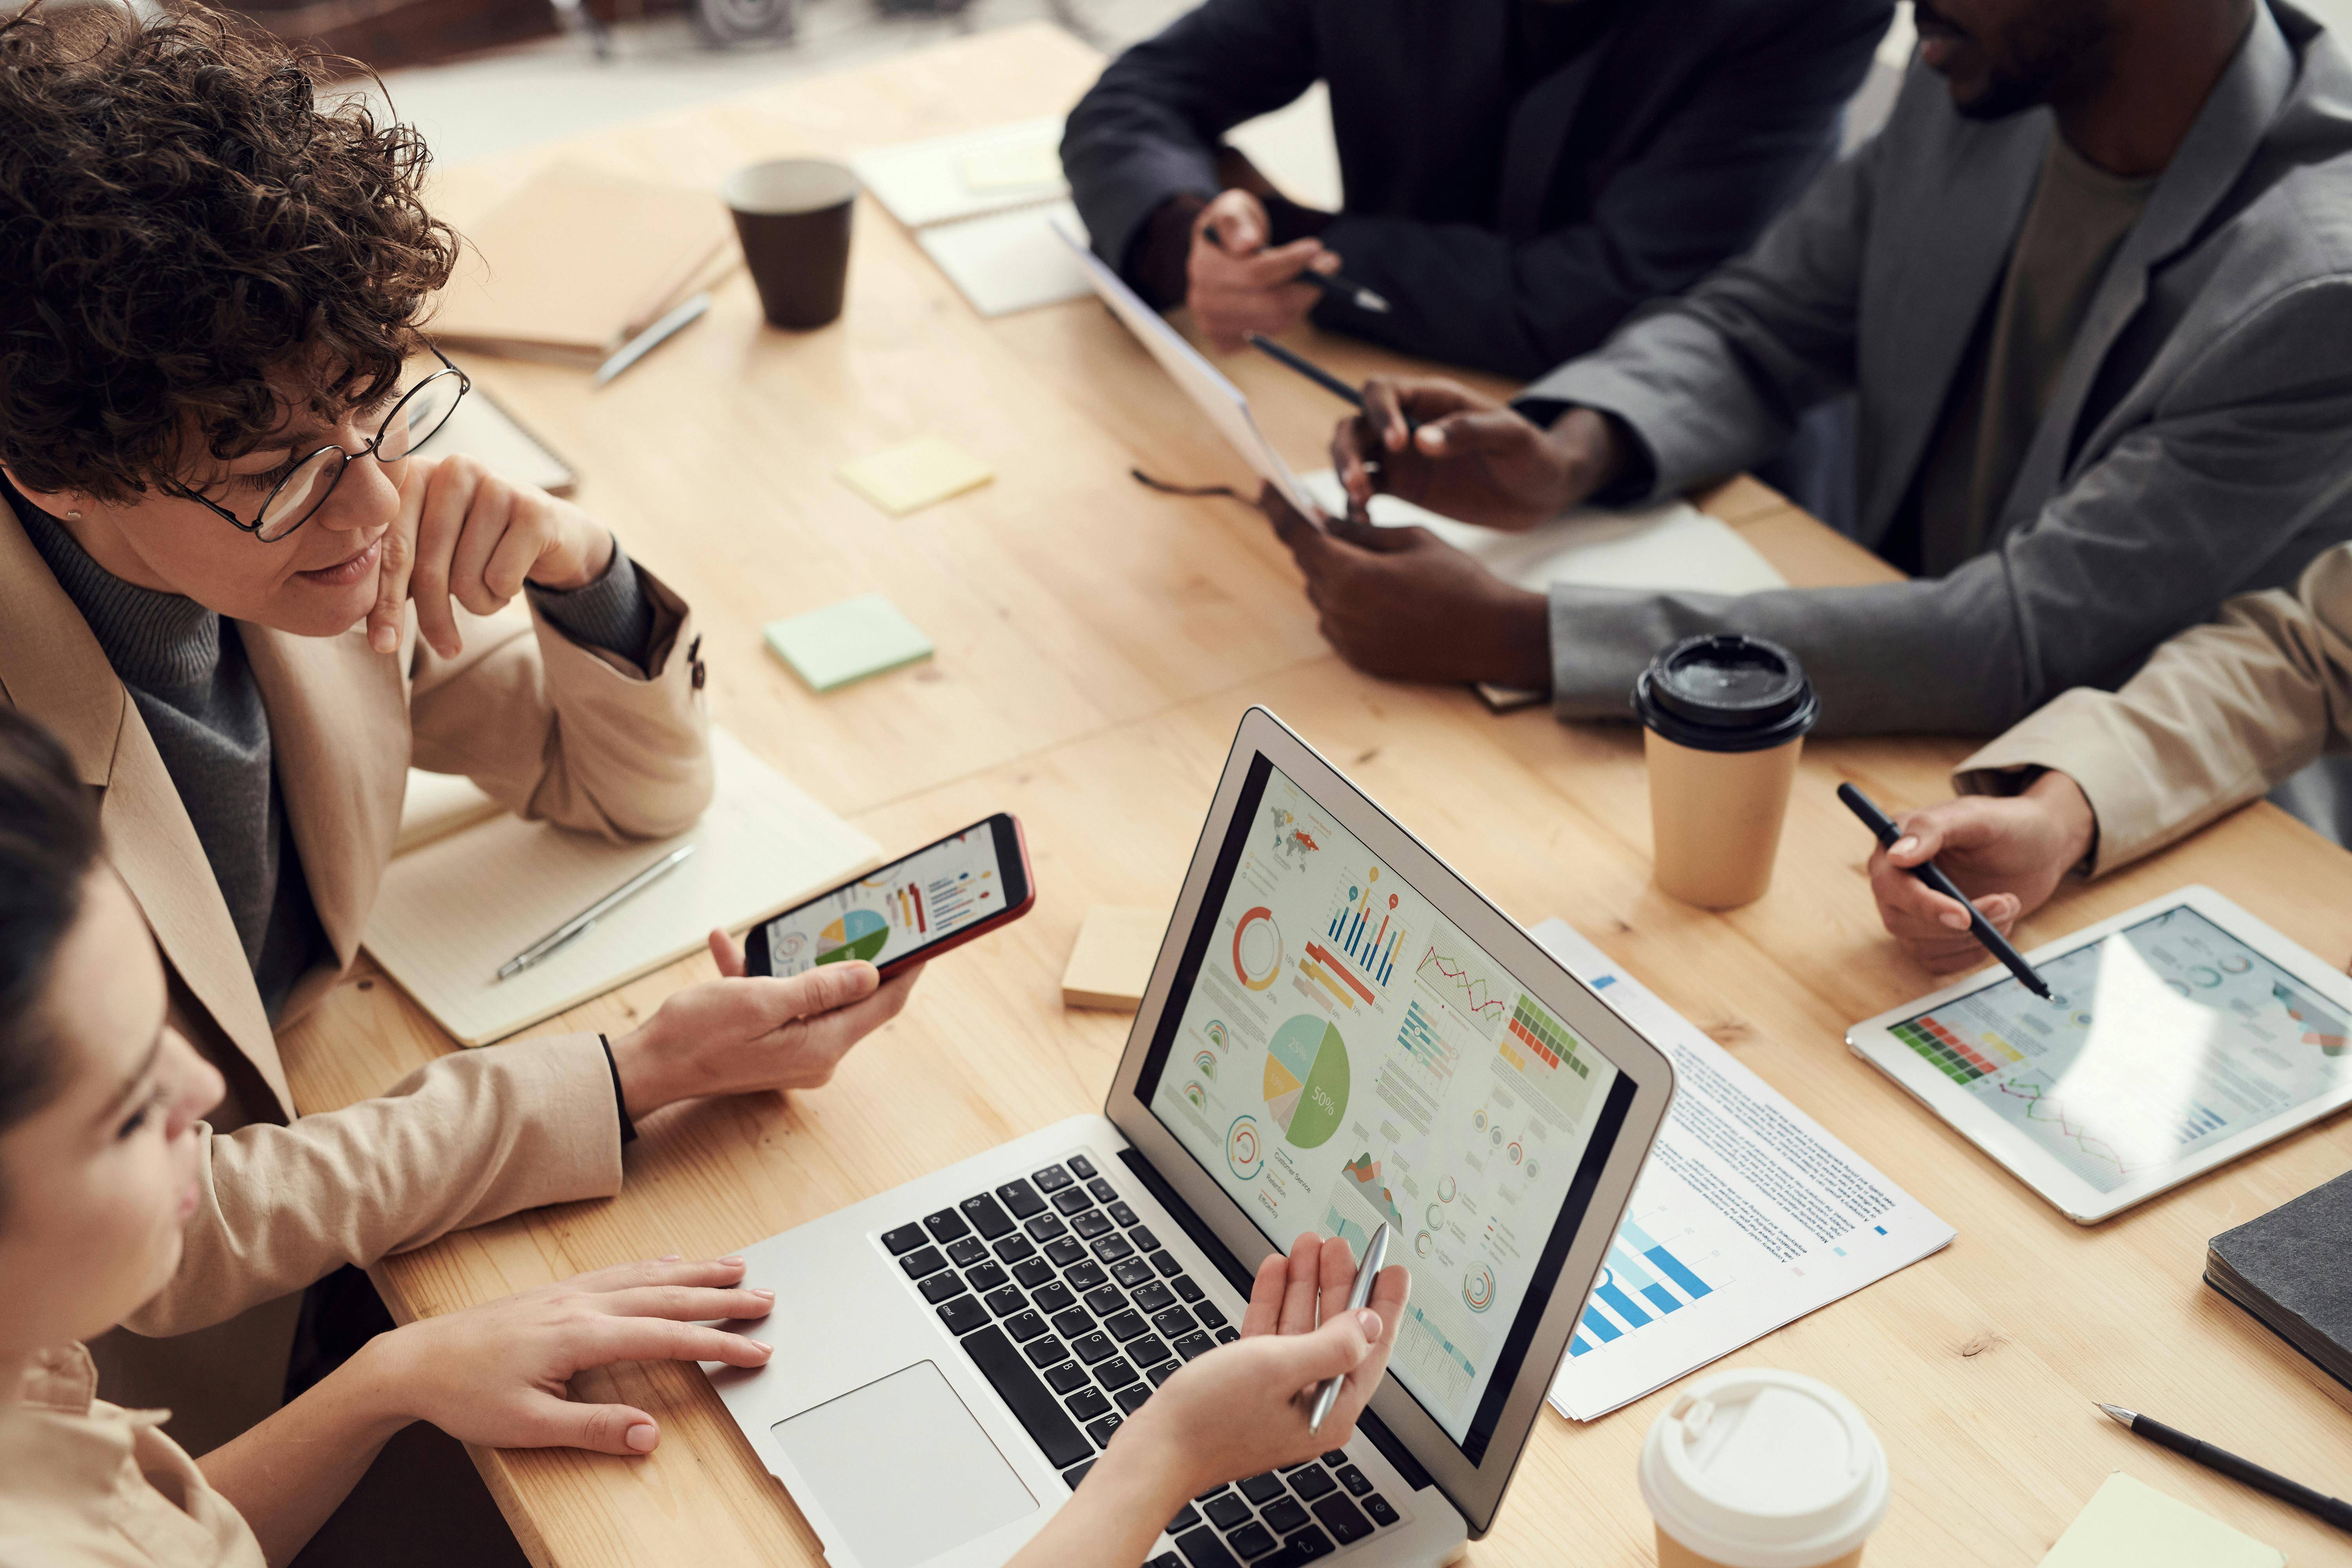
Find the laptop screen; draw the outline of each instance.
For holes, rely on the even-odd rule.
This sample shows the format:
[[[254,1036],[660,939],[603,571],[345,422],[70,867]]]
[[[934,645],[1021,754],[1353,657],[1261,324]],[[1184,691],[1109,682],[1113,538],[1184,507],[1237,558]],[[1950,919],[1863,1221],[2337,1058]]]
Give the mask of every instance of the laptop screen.
[[[1390,1372],[1475,1464],[1478,1464],[1633,1095],[1633,1084],[1262,754],[1252,767],[1135,1091],[1155,1117],[1280,1249],[1307,1229],[1344,1237],[1359,1258],[1377,1225],[1390,1226],[1389,1261],[1407,1267],[1413,1281]]]

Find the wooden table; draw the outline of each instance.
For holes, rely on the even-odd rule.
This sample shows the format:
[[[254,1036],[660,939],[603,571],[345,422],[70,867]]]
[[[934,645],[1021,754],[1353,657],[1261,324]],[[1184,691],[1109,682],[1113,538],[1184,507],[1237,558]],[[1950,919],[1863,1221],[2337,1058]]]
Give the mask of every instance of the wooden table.
[[[710,318],[601,393],[577,373],[477,359],[468,368],[585,470],[582,499],[697,606],[718,719],[886,846],[912,846],[1001,807],[1027,823],[1042,895],[1031,919],[931,970],[902,1018],[863,1045],[823,1091],[680,1106],[647,1121],[619,1199],[524,1215],[388,1262],[376,1274],[399,1315],[434,1314],[612,1262],[667,1252],[717,1256],[1102,1101],[1128,1023],[1060,1007],[1057,977],[1089,907],[1171,903],[1236,721],[1252,702],[1272,707],[1516,916],[1563,916],[1959,1231],[1950,1249],[1770,1336],[1731,1359],[1820,1373],[1858,1399],[1888,1445],[1896,1493],[1874,1563],[2033,1564],[2111,1468],[2126,1468],[2310,1563],[2346,1561],[2347,1543],[2300,1515],[2128,1437],[2090,1405],[2121,1400],[2337,1491],[2352,1470],[2352,1432],[2332,1383],[2199,1282],[2206,1239],[2352,1166],[2352,1121],[2315,1128],[2093,1230],[2075,1227],[1843,1048],[1843,1027],[1930,988],[1881,935],[1863,874],[1867,840],[1832,796],[1849,777],[1894,807],[1942,797],[1962,742],[1831,742],[1809,746],[1773,890],[1755,905],[1721,916],[1678,906],[1651,887],[1641,749],[1631,730],[1489,715],[1464,691],[1381,685],[1344,668],[1321,643],[1289,560],[1252,510],[1144,493],[1127,469],[1197,481],[1241,477],[1240,466],[1120,326],[1090,302],[981,321],[886,214],[861,210],[845,321],[806,336],[762,330],[745,279],[724,287]],[[540,1564],[814,1563],[818,1543],[692,1368],[661,1364],[582,1380],[659,1413],[667,1440],[644,1461],[553,1450],[476,1455],[518,1534]],[[849,149],[1011,121],[1073,101],[1100,65],[1091,51],[1043,26],[1013,29],[444,176],[444,204],[460,217],[554,153],[702,185],[755,156]],[[2352,858],[2262,805],[2122,877],[2066,890],[2025,932],[2043,941],[2186,882],[2209,881],[2332,961],[2352,952]],[[1664,1394],[1586,1426],[1545,1412],[1495,1531],[1470,1553],[1478,1563],[1647,1563],[1652,1550],[1633,1458]],[[284,1043],[297,1100],[312,1110],[364,1098],[451,1044],[396,988],[363,969]],[[937,639],[929,664],[817,699],[761,649],[761,622],[879,588]],[[886,520],[831,477],[841,459],[932,432],[992,463],[994,484],[903,521]],[[1705,499],[1801,585],[1884,579],[1886,567],[1747,480]],[[1316,459],[1334,412],[1322,395],[1252,355],[1226,363],[1296,461]],[[638,981],[562,1020],[580,1029],[623,1026],[709,969],[698,960]],[[1383,361],[1363,346],[1303,331],[1300,343],[1352,375]]]

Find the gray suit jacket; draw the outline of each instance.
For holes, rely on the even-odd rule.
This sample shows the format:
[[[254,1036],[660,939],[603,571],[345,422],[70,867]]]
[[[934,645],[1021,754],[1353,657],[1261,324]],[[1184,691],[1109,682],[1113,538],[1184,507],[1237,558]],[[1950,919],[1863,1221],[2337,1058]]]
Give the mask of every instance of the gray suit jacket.
[[[2291,584],[2308,560],[2352,531],[2352,61],[2316,20],[2270,0],[2208,100],[2101,284],[2045,418],[1983,552],[1940,580],[1727,596],[1553,586],[1550,605],[1557,706],[1563,718],[1623,714],[1633,679],[1654,650],[1683,636],[1718,629],[1765,636],[1795,649],[1822,692],[1824,732],[1995,732],[2069,687],[2119,685],[2164,637],[2210,616],[2229,595]],[[1915,65],[1886,129],[1822,178],[1745,257],[1528,389],[1520,405],[1539,419],[1567,403],[1619,415],[1649,449],[1652,496],[1672,495],[1753,464],[1785,440],[1801,411],[1851,387],[1859,391],[1858,535],[1874,547],[1888,533],[1929,447],[1971,336],[2003,273],[2055,125],[2046,109],[1986,124],[1958,116],[1940,79]]]

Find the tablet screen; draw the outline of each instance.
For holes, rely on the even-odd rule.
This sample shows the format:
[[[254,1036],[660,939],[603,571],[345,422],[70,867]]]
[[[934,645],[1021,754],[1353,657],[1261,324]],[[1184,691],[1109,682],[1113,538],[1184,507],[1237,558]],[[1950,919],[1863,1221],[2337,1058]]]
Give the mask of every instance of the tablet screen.
[[[1278,1248],[1308,1229],[1345,1238],[1359,1258],[1377,1226],[1391,1227],[1389,1258],[1413,1277],[1390,1373],[1475,1461],[1526,1342],[1516,1321],[1539,1285],[1547,1296],[1632,1095],[1611,1092],[1624,1076],[1286,774],[1260,761],[1209,899],[1198,970],[1162,1058],[1138,1089],[1157,1117]]]
[[[2036,967],[2056,999],[2044,1004],[2011,977],[1890,1026],[1891,1035],[2101,1193],[2259,1125],[2352,1079],[2352,1026],[2340,1008],[2192,909],[2180,906]]]

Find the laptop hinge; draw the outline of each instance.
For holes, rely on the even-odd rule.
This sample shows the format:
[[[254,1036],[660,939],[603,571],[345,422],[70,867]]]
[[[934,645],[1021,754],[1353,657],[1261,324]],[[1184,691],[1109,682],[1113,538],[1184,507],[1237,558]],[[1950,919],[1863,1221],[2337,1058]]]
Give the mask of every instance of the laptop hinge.
[[[1179,1196],[1139,1150],[1131,1146],[1119,1150],[1118,1157],[1170,1215],[1244,1299],[1254,1282],[1254,1272],[1244,1268],[1225,1245]],[[1357,1424],[1413,1490],[1429,1489],[1436,1483],[1407,1448],[1370,1410],[1364,1411]]]

